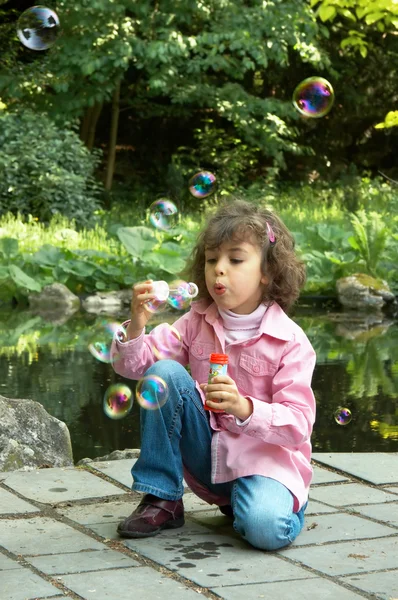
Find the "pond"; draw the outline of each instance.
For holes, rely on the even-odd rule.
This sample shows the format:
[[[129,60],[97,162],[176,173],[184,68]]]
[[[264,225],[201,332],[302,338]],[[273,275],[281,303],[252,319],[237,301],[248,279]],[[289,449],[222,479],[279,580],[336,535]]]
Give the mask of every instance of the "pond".
[[[116,449],[140,448],[139,419],[139,406],[135,403],[129,415],[119,421],[112,420],[104,414],[101,402],[108,385],[119,382],[127,383],[134,393],[136,382],[119,377],[110,365],[96,360],[87,349],[94,332],[105,317],[80,312],[63,324],[55,324],[27,311],[3,310],[0,314],[0,394],[10,398],[27,398],[40,402],[50,414],[65,422],[70,430],[75,463],[84,457],[102,456]],[[304,329],[317,353],[317,362],[313,379],[313,387],[317,404],[317,417],[312,438],[314,451],[355,452],[389,452],[398,450],[398,322],[390,321],[371,327],[362,327],[360,322],[343,322],[342,314],[327,312],[302,303],[296,310],[293,319]],[[352,421],[345,426],[337,424],[333,415],[339,406],[351,409]],[[174,312],[163,316],[157,315],[160,320],[172,323],[182,314]],[[108,316],[106,320],[122,322],[124,317],[113,318]]]

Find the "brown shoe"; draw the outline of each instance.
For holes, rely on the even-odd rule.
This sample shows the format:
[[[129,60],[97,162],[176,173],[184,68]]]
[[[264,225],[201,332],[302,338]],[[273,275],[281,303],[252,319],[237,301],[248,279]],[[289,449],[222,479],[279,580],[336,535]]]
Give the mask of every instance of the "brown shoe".
[[[182,499],[175,501],[161,499],[151,494],[146,494],[131,515],[118,525],[117,531],[120,536],[126,538],[137,538],[155,536],[164,529],[172,529],[181,527],[185,524],[184,515],[184,509]]]

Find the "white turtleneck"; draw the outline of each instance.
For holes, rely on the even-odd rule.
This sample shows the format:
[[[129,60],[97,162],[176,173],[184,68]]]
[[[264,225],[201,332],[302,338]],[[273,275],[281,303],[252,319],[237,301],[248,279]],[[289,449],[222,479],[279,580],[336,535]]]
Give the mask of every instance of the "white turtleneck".
[[[251,314],[237,314],[229,310],[224,310],[218,307],[218,310],[223,322],[225,341],[226,346],[231,343],[237,341],[242,341],[253,337],[258,331],[267,308],[263,303],[261,303]]]

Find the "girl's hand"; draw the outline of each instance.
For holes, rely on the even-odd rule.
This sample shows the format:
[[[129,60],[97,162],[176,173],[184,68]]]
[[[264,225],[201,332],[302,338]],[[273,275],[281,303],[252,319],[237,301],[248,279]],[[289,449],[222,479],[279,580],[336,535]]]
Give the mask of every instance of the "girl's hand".
[[[152,280],[147,280],[144,282],[140,282],[134,285],[132,289],[131,312],[131,320],[127,330],[128,338],[131,339],[138,336],[146,325],[147,322],[153,313],[148,309],[147,304],[152,300],[155,307],[163,303],[157,300],[156,301],[156,296],[152,291]]]
[[[200,388],[206,393],[206,404],[211,408],[222,410],[242,420],[246,420],[253,412],[253,406],[251,401],[240,395],[235,382],[232,378],[227,375],[218,375],[212,379],[210,384],[200,384]]]

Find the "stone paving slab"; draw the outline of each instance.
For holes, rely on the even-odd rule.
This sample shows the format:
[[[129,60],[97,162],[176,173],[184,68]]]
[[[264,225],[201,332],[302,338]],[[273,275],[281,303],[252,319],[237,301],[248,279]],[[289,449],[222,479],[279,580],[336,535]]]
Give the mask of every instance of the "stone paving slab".
[[[212,533],[192,536],[189,533],[174,539],[159,536],[155,545],[150,538],[126,541],[125,544],[130,548],[204,587],[208,587],[269,581],[308,578],[310,574],[306,570],[282,560],[275,555],[256,550],[241,539],[234,539],[229,536]]]
[[[198,594],[193,590],[186,587],[182,584],[165,576],[149,567],[139,567],[126,569],[115,569],[111,571],[95,572],[95,579],[92,573],[86,573],[64,576],[61,581],[70,589],[85,599],[96,600],[163,600],[170,598],[181,600],[198,600]]]
[[[44,598],[49,598],[62,593],[59,589],[26,568],[4,571],[1,573],[0,586],[0,598],[3,600],[34,600]],[[58,599],[66,597],[58,595]]]
[[[340,509],[330,506],[328,506],[310,498],[305,513],[306,517],[307,517],[314,514],[323,513],[329,513],[338,511]]]
[[[396,529],[360,517],[352,514],[338,513],[320,515],[306,519],[303,530],[290,547],[300,546],[308,544],[318,544],[346,540],[344,541],[368,538],[375,538],[393,535],[396,533]]]
[[[385,522],[388,525],[392,525],[398,527],[398,503],[385,503],[383,504],[378,504],[350,507],[346,507],[351,510],[357,513],[362,514],[374,519]]]
[[[365,540],[353,542],[344,542],[319,546],[296,548],[292,547],[279,551],[279,554],[293,560],[331,576],[347,575],[367,571],[378,571],[397,567],[398,547],[398,536],[394,538]]]
[[[84,470],[71,468],[50,468],[24,472],[18,471],[10,472],[3,482],[9,487],[30,499],[44,503],[57,503],[69,500],[77,500],[98,497],[103,497],[128,493],[121,489]]]
[[[40,512],[40,509],[29,503],[21,499],[17,496],[6,490],[0,487],[0,515],[13,514],[21,514],[35,512]]]
[[[73,552],[79,552],[85,550],[101,550],[106,548],[103,544],[84,534],[62,523],[46,517],[34,517],[29,519],[9,520],[5,520],[1,521],[0,535],[0,545],[7,549],[7,550],[16,554],[27,555],[40,555],[65,552],[65,548]]]
[[[14,560],[11,559],[7,556],[3,554],[0,554],[0,571],[22,568],[22,567],[19,563]]]
[[[131,469],[137,460],[137,458],[133,459],[124,459],[109,461],[98,461],[90,463],[87,465],[101,472],[130,489],[132,485],[133,481],[131,473]]]
[[[348,577],[343,577],[341,580],[354,586],[368,593],[377,594],[377,598],[383,600],[396,600],[398,597],[398,570],[392,571],[381,573],[364,574]]]
[[[347,477],[337,473],[328,470],[318,465],[313,465],[313,477],[311,485],[324,485],[322,484],[350,481]]]
[[[271,583],[235,586],[220,588],[214,588],[211,590],[225,600],[242,600],[242,598],[247,598],[251,600],[264,598],[270,600],[359,600],[365,596],[346,589],[338,584],[325,579],[317,578],[303,580],[293,581],[286,581]]]
[[[136,501],[127,502],[115,501],[108,501],[85,505],[75,505],[71,507],[59,507],[55,510],[59,515],[64,516],[82,525],[87,525],[105,523],[116,523],[128,516],[136,505]]]
[[[133,478],[131,473],[131,469],[137,460],[137,458],[132,459],[124,459],[109,461],[96,461],[88,464],[87,466],[91,467],[101,472],[130,489],[133,482]],[[183,480],[184,487],[187,487],[185,480]]]
[[[398,471],[397,467],[398,457],[398,453],[312,453],[312,459],[350,474],[354,476],[377,485],[384,484],[398,483]]]
[[[137,561],[125,555],[110,549],[105,550],[81,552],[59,554],[36,557],[29,557],[25,559],[39,570],[49,575],[58,575],[94,571],[102,571],[107,569],[140,566]]]
[[[355,483],[349,483],[334,486],[318,487],[310,490],[310,498],[335,506],[340,507],[357,504],[379,503],[396,501],[395,496],[387,492],[361,484]]]
[[[385,489],[385,490],[398,495],[398,486],[394,486],[392,487],[386,487],[382,488]]]

